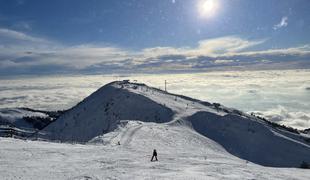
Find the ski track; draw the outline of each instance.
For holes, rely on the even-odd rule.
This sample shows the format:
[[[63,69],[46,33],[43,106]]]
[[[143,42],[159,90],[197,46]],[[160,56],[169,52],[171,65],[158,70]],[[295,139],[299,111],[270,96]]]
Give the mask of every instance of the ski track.
[[[134,136],[135,133],[141,128],[142,128],[142,125],[138,125],[133,127],[132,127],[125,131],[121,136],[120,142],[122,146],[123,145],[128,146]]]
[[[186,127],[178,126],[173,126],[166,124],[146,123],[131,121],[128,124],[112,133],[117,134],[113,139],[110,136],[102,137],[107,141],[115,142],[115,138],[120,138],[122,144],[117,146],[113,143],[108,143],[105,145],[86,145],[32,141],[25,141],[7,138],[0,138],[0,170],[1,180],[14,179],[21,179],[25,180],[36,179],[92,180],[101,179],[232,179],[236,180],[249,179],[258,179],[305,180],[310,179],[310,175],[309,170],[305,170],[293,168],[273,168],[260,166],[235,157],[225,151],[223,148],[213,141],[193,131]],[[158,151],[159,162],[150,162],[151,155],[154,146]],[[33,156],[28,156],[30,152]]]

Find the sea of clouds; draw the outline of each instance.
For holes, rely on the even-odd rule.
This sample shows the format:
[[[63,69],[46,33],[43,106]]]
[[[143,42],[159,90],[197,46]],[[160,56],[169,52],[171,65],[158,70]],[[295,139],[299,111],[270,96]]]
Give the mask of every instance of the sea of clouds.
[[[254,112],[273,121],[301,129],[310,128],[310,70],[279,70],[275,71],[246,71],[216,72],[181,74],[148,74],[114,75],[53,76],[37,77],[38,76],[16,77],[3,77],[0,81],[0,108],[25,107],[48,110],[58,110],[67,109],[73,106],[96,90],[100,87],[112,81],[125,79],[136,80],[151,86],[163,89],[165,80],[167,80],[167,88],[169,92],[180,94],[211,102],[218,102],[228,107],[232,107],[247,112]]]

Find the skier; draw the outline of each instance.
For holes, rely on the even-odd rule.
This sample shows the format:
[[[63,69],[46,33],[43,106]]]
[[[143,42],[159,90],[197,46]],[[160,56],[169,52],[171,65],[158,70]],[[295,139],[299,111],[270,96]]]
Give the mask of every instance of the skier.
[[[153,155],[151,159],[152,162],[153,160],[154,156],[155,157],[155,161],[158,161],[157,156],[157,152],[155,148],[153,151]]]

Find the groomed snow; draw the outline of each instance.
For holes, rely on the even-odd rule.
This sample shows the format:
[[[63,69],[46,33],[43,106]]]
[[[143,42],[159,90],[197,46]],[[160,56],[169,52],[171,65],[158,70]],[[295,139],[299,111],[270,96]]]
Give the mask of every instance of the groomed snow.
[[[78,144],[56,143],[37,141],[26,141],[8,138],[0,138],[0,175],[1,179],[22,179],[26,180],[39,179],[234,179],[238,180],[243,179],[310,179],[310,174],[309,170],[298,169],[294,168],[275,168],[265,167],[251,163],[233,156],[225,151],[220,145],[209,139],[184,126],[176,126],[164,124],[149,123],[134,121],[122,121],[120,127],[114,131],[94,139],[90,143],[83,145]],[[158,151],[159,162],[149,162],[154,148]]]

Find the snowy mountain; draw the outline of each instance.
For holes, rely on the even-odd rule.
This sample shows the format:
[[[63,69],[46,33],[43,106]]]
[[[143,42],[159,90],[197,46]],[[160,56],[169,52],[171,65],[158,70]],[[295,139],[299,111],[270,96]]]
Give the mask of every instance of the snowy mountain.
[[[28,108],[3,108],[1,109],[0,110],[0,137],[12,137],[21,138],[28,137],[32,135],[37,131],[42,129],[48,125],[50,123],[59,117],[63,112],[64,111],[48,111],[36,110]]]
[[[201,137],[207,141],[212,141],[211,145],[203,145],[203,151],[207,151],[208,147],[217,146],[221,152],[227,152],[245,160],[258,164],[266,166],[281,167],[299,167],[302,162],[310,162],[310,150],[309,135],[295,132],[291,132],[283,128],[275,127],[263,120],[254,116],[248,115],[237,110],[225,107],[216,103],[213,104],[178,95],[173,94],[154,88],[149,87],[143,84],[133,83],[126,81],[117,81],[104,86],[85,99],[77,105],[62,115],[55,121],[42,130],[37,134],[37,138],[65,142],[91,143],[98,142],[108,144],[119,142],[126,145],[129,144],[128,140],[116,137],[121,136],[120,129],[123,129],[123,122],[133,122],[140,121],[142,124],[134,128],[126,129],[127,137],[132,137],[131,140],[144,142],[144,137],[151,136],[149,141],[157,141],[158,139],[152,139],[162,134],[160,146],[171,145],[176,146],[171,141],[179,141],[172,138],[170,134],[165,134],[166,131],[164,127],[171,128],[179,128],[179,134],[175,135],[175,138],[192,138],[180,132],[185,131],[189,131],[194,134],[199,133]],[[156,123],[156,127],[161,127],[162,131],[158,131],[152,135],[144,128],[151,122]],[[187,141],[180,144],[186,149],[192,145]],[[140,145],[147,147],[154,142],[148,142]],[[200,142],[195,144],[192,148],[196,148],[203,143]],[[137,133],[142,133],[140,137],[132,138]]]

